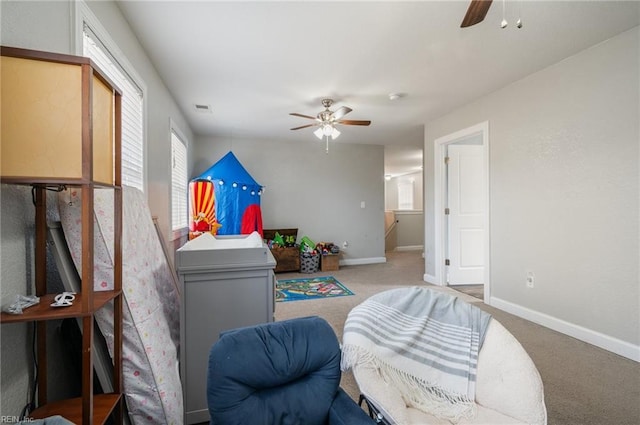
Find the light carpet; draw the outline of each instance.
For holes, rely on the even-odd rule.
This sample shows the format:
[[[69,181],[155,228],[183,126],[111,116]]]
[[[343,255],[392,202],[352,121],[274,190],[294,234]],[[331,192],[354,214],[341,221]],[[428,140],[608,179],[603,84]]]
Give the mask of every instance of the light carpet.
[[[449,288],[429,285],[433,289],[452,293],[490,313],[514,335],[532,358],[542,377],[548,414],[548,425],[640,425],[640,364],[607,351],[486,305],[480,299],[457,292]],[[343,267],[331,274],[349,287],[357,295],[337,298],[331,302],[312,300],[302,303],[276,303],[276,320],[313,315],[323,317],[329,322],[341,341],[345,319],[350,310],[375,293],[394,288],[418,285],[427,285],[422,279],[424,272],[424,260],[419,251],[387,252],[387,263]],[[343,374],[341,385],[354,400],[358,400],[359,393],[352,374],[348,372]],[[278,278],[299,278],[299,273],[279,274]]]

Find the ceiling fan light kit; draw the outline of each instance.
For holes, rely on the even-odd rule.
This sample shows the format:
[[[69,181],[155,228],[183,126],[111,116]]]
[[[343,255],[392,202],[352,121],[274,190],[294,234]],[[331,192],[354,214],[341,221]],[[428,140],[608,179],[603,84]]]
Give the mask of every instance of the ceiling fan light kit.
[[[319,112],[316,117],[297,113],[290,113],[290,115],[317,121],[314,123],[292,128],[290,130],[297,130],[309,127],[319,126],[313,133],[317,138],[321,140],[325,138],[327,142],[327,154],[328,152],[328,141],[330,136],[333,141],[342,133],[336,127],[336,125],[355,125],[366,126],[370,125],[371,121],[365,120],[345,120],[341,118],[353,110],[349,107],[343,106],[333,112],[329,109],[333,103],[332,99],[326,98],[321,101],[326,110]]]
[[[333,141],[334,140],[339,137],[340,133],[336,128],[329,124],[326,124],[314,131],[314,135],[319,139],[322,140],[324,136],[325,137],[331,137]]]

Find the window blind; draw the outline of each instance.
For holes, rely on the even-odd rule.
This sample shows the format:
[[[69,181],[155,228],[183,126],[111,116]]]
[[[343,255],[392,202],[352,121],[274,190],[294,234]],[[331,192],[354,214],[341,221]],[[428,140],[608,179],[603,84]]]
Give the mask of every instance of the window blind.
[[[403,210],[409,210],[413,209],[413,201],[414,181],[398,181],[398,209]]]
[[[172,205],[172,230],[175,231],[188,227],[188,200],[187,153],[186,145],[176,133],[172,130],[171,137],[172,156],[171,160],[172,168],[171,174],[172,178],[171,205]]]
[[[100,69],[122,90],[122,114],[121,118],[122,136],[122,184],[135,187],[144,192],[144,151],[143,118],[143,92],[135,82],[126,72],[86,23],[83,28],[83,54],[93,60]]]

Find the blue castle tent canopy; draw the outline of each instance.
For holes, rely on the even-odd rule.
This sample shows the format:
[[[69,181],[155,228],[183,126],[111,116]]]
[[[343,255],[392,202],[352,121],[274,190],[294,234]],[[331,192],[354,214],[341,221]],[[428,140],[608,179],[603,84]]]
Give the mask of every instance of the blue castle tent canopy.
[[[245,169],[233,153],[230,150],[226,155],[193,180],[205,180],[218,181],[243,183],[261,187]]]
[[[191,181],[201,181],[205,180],[213,182],[214,188],[216,221],[220,226],[216,234],[224,235],[247,234],[257,230],[262,235],[262,222],[260,204],[263,187],[253,179],[231,151],[201,174]]]

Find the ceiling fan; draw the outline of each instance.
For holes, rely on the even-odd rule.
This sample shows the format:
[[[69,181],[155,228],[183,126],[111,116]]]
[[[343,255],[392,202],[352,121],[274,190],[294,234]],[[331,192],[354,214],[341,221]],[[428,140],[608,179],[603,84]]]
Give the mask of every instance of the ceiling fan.
[[[325,110],[319,113],[314,117],[307,115],[296,113],[290,113],[290,115],[310,119],[315,121],[314,123],[308,124],[293,128],[290,130],[297,130],[305,128],[318,126],[319,127],[314,133],[320,140],[324,137],[335,139],[341,134],[335,127],[337,125],[352,125],[367,126],[371,124],[371,121],[367,120],[347,120],[342,118],[353,110],[349,107],[343,106],[334,111],[329,110],[334,101],[327,98],[322,100],[322,104],[325,108]]]
[[[487,14],[490,7],[492,3],[492,0],[472,0],[468,8],[465,16],[461,24],[461,28],[469,27],[478,23],[482,22]]]

